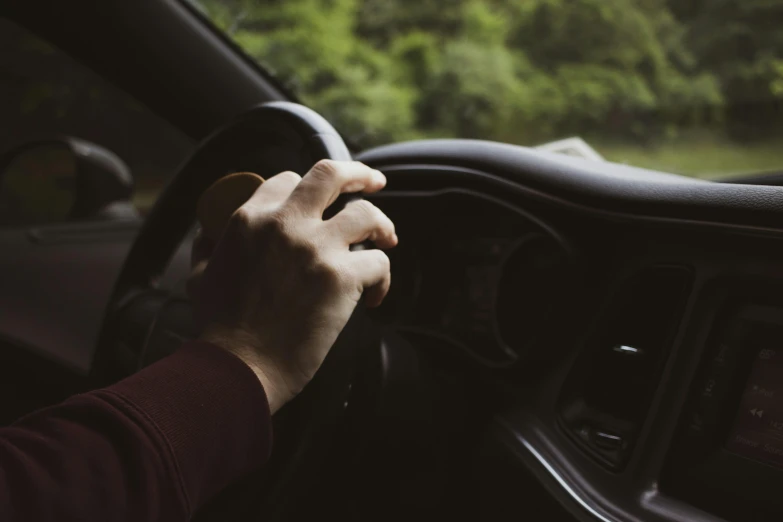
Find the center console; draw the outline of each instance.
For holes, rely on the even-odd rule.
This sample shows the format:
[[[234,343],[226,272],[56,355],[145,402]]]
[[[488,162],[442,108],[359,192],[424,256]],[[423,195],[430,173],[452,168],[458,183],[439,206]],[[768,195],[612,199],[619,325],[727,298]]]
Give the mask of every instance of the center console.
[[[783,520],[783,308],[771,305],[736,303],[726,310],[713,332],[707,350],[686,404],[661,482],[661,491],[729,520]]]

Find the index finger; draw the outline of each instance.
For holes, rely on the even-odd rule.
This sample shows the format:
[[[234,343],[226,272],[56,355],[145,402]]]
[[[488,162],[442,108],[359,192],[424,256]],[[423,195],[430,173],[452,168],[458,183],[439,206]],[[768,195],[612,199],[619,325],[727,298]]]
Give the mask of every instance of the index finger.
[[[343,193],[358,192],[372,193],[382,189],[386,183],[386,177],[379,171],[371,168],[361,162],[322,160],[317,163],[303,178],[291,195],[290,200],[292,204],[296,205],[306,214],[322,216],[324,211]]]

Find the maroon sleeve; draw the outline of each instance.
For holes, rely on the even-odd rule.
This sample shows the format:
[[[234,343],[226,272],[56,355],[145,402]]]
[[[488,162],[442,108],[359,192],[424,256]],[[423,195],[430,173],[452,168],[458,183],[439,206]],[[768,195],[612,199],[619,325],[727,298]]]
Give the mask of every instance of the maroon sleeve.
[[[83,520],[151,522],[189,520],[194,511],[218,491],[264,462],[271,449],[271,421],[267,399],[257,377],[243,362],[223,350],[205,343],[193,342],[185,345],[177,353],[110,387],[74,397],[59,405],[38,411],[0,431],[0,520],[5,522]]]

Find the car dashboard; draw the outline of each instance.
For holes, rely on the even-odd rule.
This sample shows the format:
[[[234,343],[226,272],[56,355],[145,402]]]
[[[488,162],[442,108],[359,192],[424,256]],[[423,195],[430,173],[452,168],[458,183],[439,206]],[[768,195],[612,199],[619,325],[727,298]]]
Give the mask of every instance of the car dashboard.
[[[779,215],[783,194],[780,188],[718,185],[619,166],[558,157],[488,143],[438,141],[396,145],[372,151],[359,158],[385,171],[390,181],[387,190],[370,198],[396,222],[401,243],[391,254],[393,290],[375,316],[421,344],[437,343],[503,382],[492,428],[494,441],[577,517],[584,520],[748,520],[779,520],[783,510],[783,408],[783,349],[783,254]]]
[[[391,261],[393,286],[383,305],[373,313],[374,318],[403,332],[440,338],[484,366],[501,368],[513,365],[525,351],[524,347],[540,334],[558,298],[565,289],[563,284],[570,270],[570,252],[553,231],[532,216],[496,199],[458,190],[429,193],[412,198],[402,194],[397,198],[389,192],[378,200],[394,222],[402,241],[398,247],[388,252]]]
[[[433,368],[460,367],[430,388],[402,378],[394,388],[409,400],[393,419],[420,403],[447,404],[451,417],[417,454],[402,447],[401,474],[431,458],[457,486],[467,476],[462,501],[481,492],[480,519],[517,520],[521,506],[552,499],[565,520],[606,521],[781,520],[783,511],[783,413],[783,348],[783,188],[713,183],[495,143],[460,140],[433,140],[397,144],[370,150],[356,158],[386,172],[388,188],[368,197],[395,221],[400,242],[391,252],[392,288],[383,305],[370,313],[377,322],[408,340]],[[38,314],[6,315],[0,323],[3,338],[51,361],[51,383],[68,368],[82,376],[89,372],[103,313],[137,225],[110,223],[20,231],[15,237],[23,254],[3,258],[5,272],[17,274],[2,296],[18,310],[37,309]],[[182,287],[189,270],[190,234],[179,247],[158,287],[133,299],[127,332],[120,332],[114,356],[132,371],[174,350],[196,331]],[[8,363],[5,389],[19,398],[41,378],[41,359],[33,359],[21,371]],[[479,452],[456,473],[451,461],[464,450],[453,441],[462,433],[481,433]],[[62,398],[75,386],[68,380],[52,397],[37,397],[29,406]],[[439,414],[438,407],[418,414],[426,423]],[[425,436],[411,426],[407,435],[415,444]],[[454,504],[455,492],[442,485],[442,498]],[[80,306],[59,306],[73,298],[80,295]],[[390,456],[377,469],[396,465]],[[100,291],[80,292],[88,283]]]

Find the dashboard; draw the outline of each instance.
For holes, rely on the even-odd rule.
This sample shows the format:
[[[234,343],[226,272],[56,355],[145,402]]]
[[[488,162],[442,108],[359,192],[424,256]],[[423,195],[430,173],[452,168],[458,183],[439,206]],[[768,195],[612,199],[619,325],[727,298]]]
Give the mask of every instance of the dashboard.
[[[588,162],[509,150],[495,144],[438,142],[395,145],[372,151],[360,159],[387,172],[389,189],[370,198],[397,222],[401,243],[392,256],[394,291],[377,316],[416,337],[418,343],[446,341],[459,356],[466,355],[476,366],[490,369],[503,383],[508,397],[496,411],[492,435],[508,457],[537,478],[576,518],[584,520],[748,520],[780,520],[783,513],[783,392],[779,384],[783,374],[783,234],[770,214],[777,214],[783,195],[778,188],[766,187],[768,207],[743,208],[742,198],[728,198],[728,189],[753,195],[754,187],[724,187],[607,164],[597,186]],[[514,184],[515,171],[526,183]],[[550,168],[549,177],[534,177]]]
[[[451,383],[482,403],[471,410],[489,419],[481,452],[498,456],[493,464],[479,458],[475,474],[491,493],[498,520],[517,519],[522,491],[526,505],[550,496],[572,518],[588,521],[711,521],[780,520],[783,515],[783,347],[783,188],[717,184],[486,142],[439,140],[394,145],[368,151],[357,158],[387,173],[388,189],[368,197],[396,223],[401,244],[391,252],[393,288],[383,306],[373,311],[376,320],[408,338],[418,348],[437,347],[438,364],[452,358],[468,369],[469,378]],[[0,329],[9,339],[81,373],[88,374],[102,313],[137,226],[110,223],[19,231],[1,261],[9,278],[2,298],[17,304],[18,316],[6,314]],[[135,299],[120,355],[131,371],[173,351],[194,332],[187,301],[177,289],[188,272],[189,235],[182,242],[158,288]],[[81,306],[65,306],[89,284],[97,290],[81,297]],[[26,374],[6,384],[9,393],[18,393]],[[29,376],[41,373],[38,359],[30,363]],[[62,397],[74,386],[63,383]],[[487,387],[476,394],[469,387]]]
[[[396,224],[398,235],[404,239],[397,248],[389,251],[394,284],[383,305],[372,314],[375,318],[401,332],[421,336],[428,336],[446,342],[483,366],[497,368],[512,366],[547,328],[555,303],[562,293],[570,259],[567,248],[548,227],[534,217],[499,200],[459,191],[451,191],[412,198],[384,199],[384,210]]]
[[[783,519],[781,348],[778,340],[783,331],[783,188],[709,183],[613,164],[587,161],[494,143],[459,140],[428,140],[376,148],[357,157],[387,173],[389,188],[371,199],[398,222],[400,243],[393,255],[393,291],[376,318],[425,345],[440,344],[439,356],[460,357],[476,374],[490,377],[456,383],[462,387],[493,384],[492,399],[480,405],[491,414],[482,457],[494,455],[493,465],[480,461],[476,472],[498,516],[472,519],[509,520],[537,517],[531,506],[551,495],[570,517],[586,521],[734,521]],[[86,224],[2,231],[0,343],[21,350],[2,350],[2,390],[11,403],[33,396],[6,417],[61,399],[80,386],[62,377],[64,368],[79,376],[90,374],[99,330],[113,286],[139,224]],[[195,19],[178,14],[186,9],[176,1],[107,5],[101,27],[85,26],[87,7],[63,11],[50,28],[34,9],[28,21],[53,42],[197,136],[258,102],[285,97]],[[189,334],[187,302],[171,292],[188,272],[189,238],[185,238],[158,290],[143,298],[126,353],[131,369],[147,363],[129,348],[147,342],[150,360],[175,348]],[[152,60],[104,60],[102,52],[125,56],[142,26]],[[160,85],[200,85],[175,92]],[[36,354],[20,367],[16,353]],[[42,398],[43,391],[57,380],[59,389]]]

